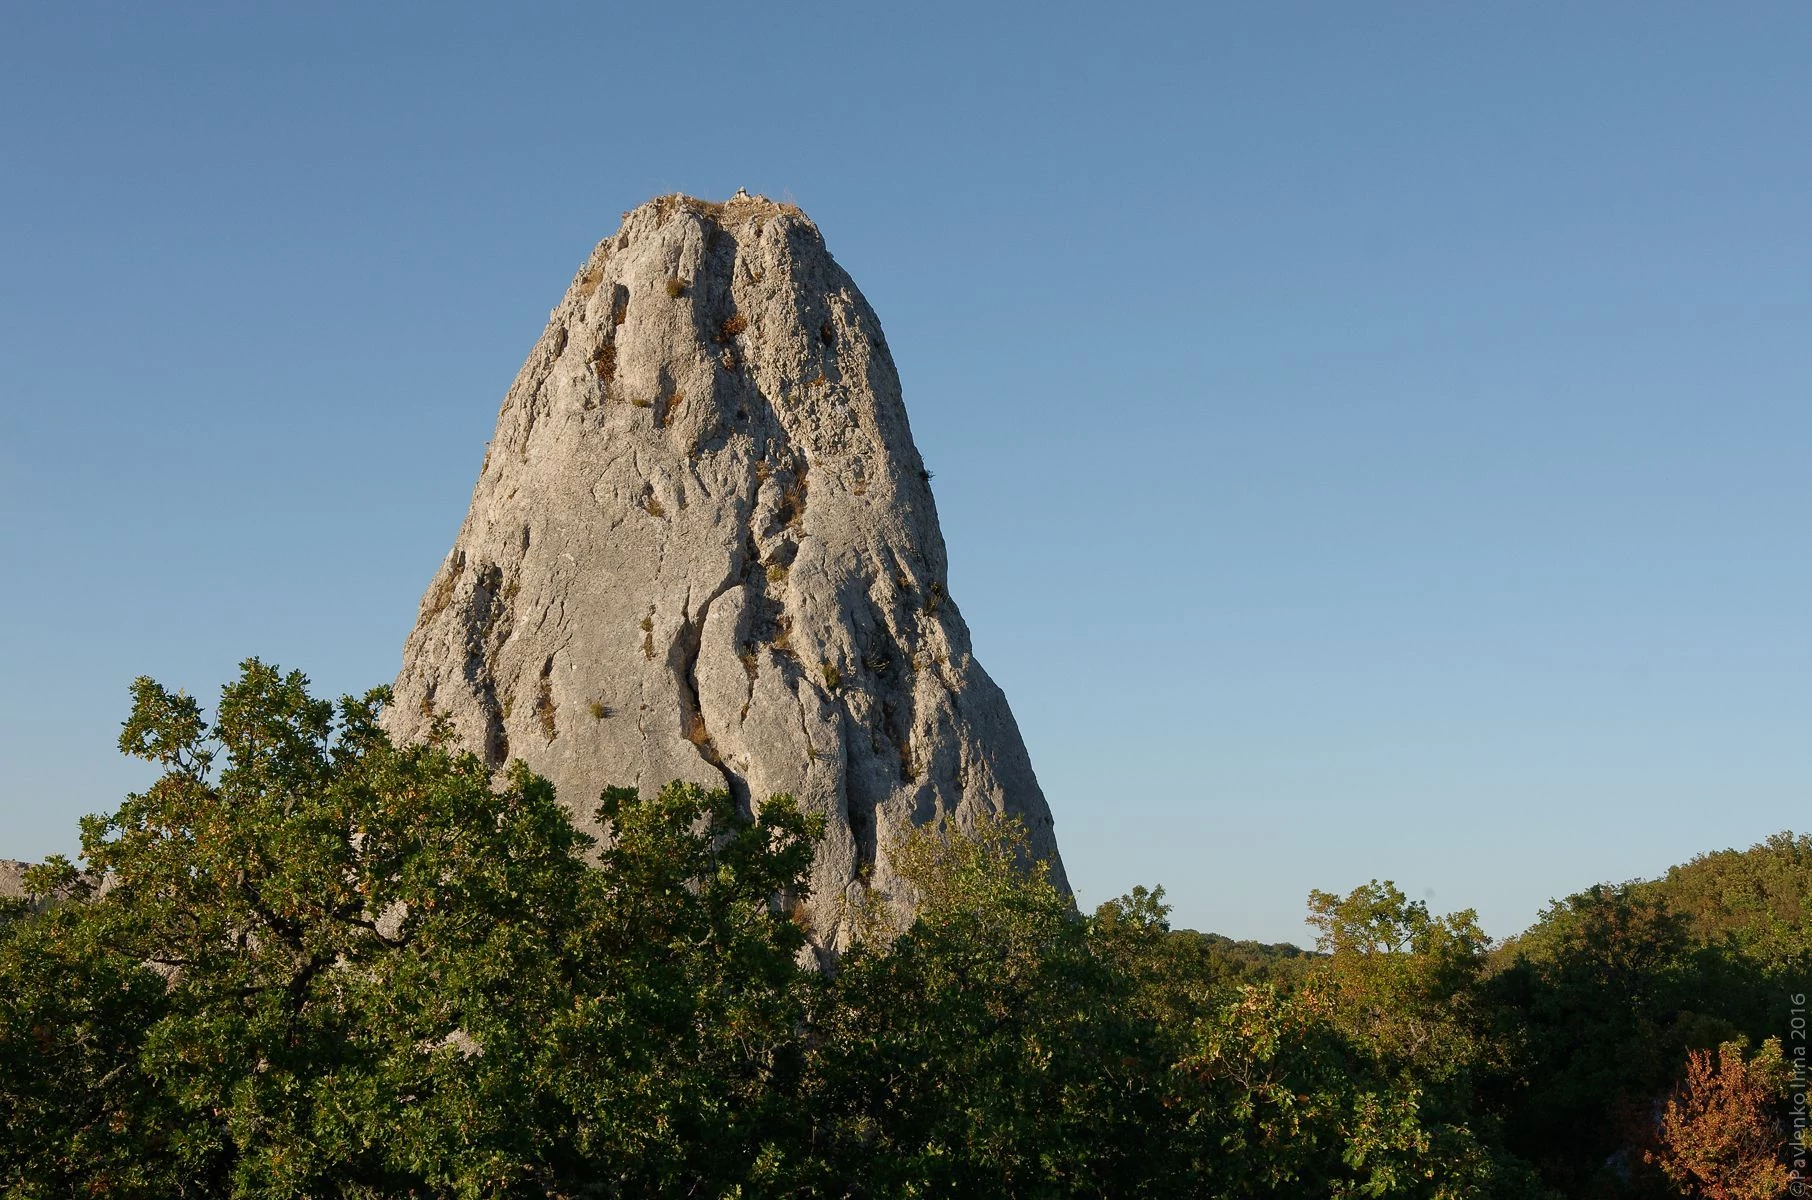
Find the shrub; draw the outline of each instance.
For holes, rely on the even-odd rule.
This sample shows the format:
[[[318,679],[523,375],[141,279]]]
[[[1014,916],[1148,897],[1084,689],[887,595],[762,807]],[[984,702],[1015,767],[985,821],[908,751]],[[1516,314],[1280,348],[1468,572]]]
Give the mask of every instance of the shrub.
[[[556,736],[556,705],[552,695],[551,680],[543,676],[539,684],[536,700],[535,711],[545,737],[551,741]]]
[[[605,257],[599,254],[594,261],[588,264],[581,276],[579,283],[581,295],[588,298],[596,292],[603,277]]]
[[[685,739],[703,751],[708,759],[716,761],[716,751],[702,714],[695,709],[684,717],[682,732]]]

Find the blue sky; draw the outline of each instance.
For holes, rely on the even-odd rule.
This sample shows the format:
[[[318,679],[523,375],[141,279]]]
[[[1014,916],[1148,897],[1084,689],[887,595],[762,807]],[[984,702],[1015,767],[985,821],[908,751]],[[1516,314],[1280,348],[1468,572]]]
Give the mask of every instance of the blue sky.
[[[0,857],[73,850],[77,815],[109,808],[147,775],[112,749],[134,675],[209,694],[251,653],[306,670],[327,693],[389,680],[420,595],[458,526],[503,392],[578,263],[629,207],[665,191],[721,197],[741,186],[803,204],[882,316],[940,504],[955,596],[1021,722],[1085,906],[1144,882],[1167,885],[1180,925],[1300,942],[1305,893],[1389,877],[1439,910],[1475,906],[1493,935],[1514,934],[1552,897],[1807,824],[1812,658],[1812,155],[1812,10],[1798,4],[1249,5],[101,6],[0,7],[0,562]]]

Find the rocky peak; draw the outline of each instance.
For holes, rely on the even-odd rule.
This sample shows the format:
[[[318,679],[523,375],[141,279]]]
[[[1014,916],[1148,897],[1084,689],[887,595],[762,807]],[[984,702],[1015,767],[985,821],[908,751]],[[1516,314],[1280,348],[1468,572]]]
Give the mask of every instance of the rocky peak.
[[[583,822],[604,785],[636,786],[647,793],[676,778],[729,789],[749,806],[784,791],[827,818],[828,832],[814,869],[811,917],[818,942],[838,946],[848,937],[848,904],[871,888],[897,907],[909,902],[889,866],[889,849],[909,827],[942,818],[964,825],[983,812],[1018,814],[1062,883],[1050,815],[1004,695],[971,656],[969,633],[947,589],[945,550],[925,469],[911,437],[897,374],[875,314],[798,208],[741,192],[722,205],[673,194],[639,206],[586,259],[507,394],[462,528],[422,602],[387,718],[397,736],[423,737],[435,712],[447,713],[464,742],[498,765],[517,757],[552,779]]]

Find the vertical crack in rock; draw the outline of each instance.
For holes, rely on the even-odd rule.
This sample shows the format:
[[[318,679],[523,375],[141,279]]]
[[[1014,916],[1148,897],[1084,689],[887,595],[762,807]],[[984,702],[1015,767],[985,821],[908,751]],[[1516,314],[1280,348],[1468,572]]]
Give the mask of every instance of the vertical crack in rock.
[[[946,556],[927,475],[911,436],[897,373],[873,310],[798,209],[742,194],[721,205],[670,195],[636,208],[581,266],[507,394],[461,530],[423,600],[385,720],[397,737],[424,737],[437,710],[495,767],[520,754],[584,820],[606,784],[656,789],[675,778],[730,789],[744,806],[787,792],[828,823],[811,881],[813,935],[829,948],[845,941],[844,900],[870,888],[894,906],[909,901],[891,866],[891,847],[911,825],[936,820],[966,826],[986,812],[1018,815],[1061,886],[1065,882],[1047,807],[1005,698],[970,655],[968,632],[946,590]]]
[[[725,760],[716,743],[703,710],[697,672],[704,631],[711,606],[734,583],[734,574],[719,585],[700,605],[695,616],[682,613],[682,622],[671,651],[669,661],[675,668],[682,726],[686,737],[698,748],[700,755],[721,773],[723,782],[744,812],[750,812],[751,795],[746,781]]]

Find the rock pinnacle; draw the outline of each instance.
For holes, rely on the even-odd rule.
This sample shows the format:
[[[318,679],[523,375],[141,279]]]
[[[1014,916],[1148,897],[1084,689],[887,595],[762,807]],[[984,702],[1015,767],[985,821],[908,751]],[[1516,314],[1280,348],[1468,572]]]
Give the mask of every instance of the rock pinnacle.
[[[497,766],[517,757],[552,780],[584,825],[603,786],[634,786],[649,794],[675,778],[728,789],[746,806],[786,792],[826,818],[809,915],[819,945],[845,945],[852,911],[870,890],[898,911],[911,903],[890,865],[890,850],[911,827],[943,819],[965,828],[984,812],[1018,815],[1059,885],[1065,884],[1049,811],[1004,695],[971,655],[969,633],[947,588],[945,549],[924,465],[911,437],[897,374],[875,314],[799,209],[741,192],[723,205],[669,195],[635,208],[584,263],[505,397],[464,524],[420,605],[387,720],[397,737],[424,737],[435,712],[447,713],[462,741]]]

